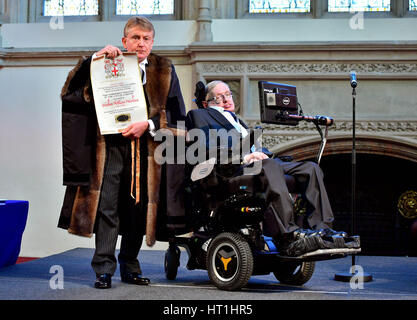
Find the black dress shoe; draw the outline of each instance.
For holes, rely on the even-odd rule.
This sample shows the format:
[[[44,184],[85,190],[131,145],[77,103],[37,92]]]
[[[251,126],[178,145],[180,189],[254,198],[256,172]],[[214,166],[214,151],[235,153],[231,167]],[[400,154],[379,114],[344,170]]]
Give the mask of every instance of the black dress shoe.
[[[112,276],[113,275],[105,273],[107,274],[98,274],[95,283],[95,288],[102,289],[112,288],[111,287],[111,278]]]
[[[142,285],[146,285],[150,284],[150,279],[142,277],[141,277],[139,273],[135,272],[131,273],[126,273],[122,275],[121,276],[121,281],[129,284]]]
[[[355,235],[350,237],[346,232],[342,231],[336,231],[327,227],[326,229],[317,230],[322,239],[322,244],[321,249],[345,248],[349,248],[360,249],[360,236]]]
[[[301,238],[289,240],[290,239],[282,239],[279,241],[278,248],[281,255],[286,256],[293,257],[297,257],[302,255],[306,253],[312,252],[320,249],[320,243],[321,237],[317,235],[308,235],[310,236],[305,236]]]
[[[296,230],[289,234],[289,238],[293,237],[292,238],[294,241],[300,239],[318,235],[317,231],[309,229],[305,229],[299,228],[300,229],[296,229]]]
[[[336,231],[330,228],[324,228],[326,229],[322,229],[318,230],[319,235],[325,238],[330,238],[334,236],[341,237],[345,238],[346,237],[348,236],[346,232],[342,231]]]
[[[356,235],[354,236],[348,237],[345,241],[345,245],[347,248],[358,249],[361,247],[360,240],[360,236]]]

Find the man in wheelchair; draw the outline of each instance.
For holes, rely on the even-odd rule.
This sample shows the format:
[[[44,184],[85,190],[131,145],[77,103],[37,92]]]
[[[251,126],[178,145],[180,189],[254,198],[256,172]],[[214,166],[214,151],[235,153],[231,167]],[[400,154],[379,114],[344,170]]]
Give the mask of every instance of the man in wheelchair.
[[[206,161],[197,168],[197,176],[195,168],[191,177],[192,183],[187,187],[193,189],[189,192],[191,196],[188,202],[195,214],[190,217],[195,223],[194,227],[209,228],[216,229],[220,232],[238,226],[254,224],[259,220],[262,235],[272,239],[281,256],[298,257],[319,250],[342,248],[360,248],[359,238],[349,237],[346,232],[332,230],[330,226],[333,220],[333,214],[323,181],[323,174],[318,164],[311,162],[293,162],[274,157],[268,150],[252,147],[251,152],[241,156],[242,163],[213,164],[220,159]],[[199,109],[188,111],[186,122],[187,131],[198,129],[204,132],[206,146],[209,151],[214,147],[219,151],[227,149],[230,156],[233,149],[233,135],[246,138],[250,130],[245,123],[234,114],[234,103],[232,94],[227,84],[220,81],[213,81],[206,86],[198,84],[196,92],[196,101]],[[307,204],[307,213],[302,217],[295,218],[293,193],[301,193]],[[245,175],[243,169],[261,163],[259,175]],[[213,139],[213,131],[220,133]],[[209,219],[215,212],[217,219]],[[260,237],[254,236],[256,244]],[[223,140],[223,145],[217,145]],[[220,136],[226,134],[226,138]]]

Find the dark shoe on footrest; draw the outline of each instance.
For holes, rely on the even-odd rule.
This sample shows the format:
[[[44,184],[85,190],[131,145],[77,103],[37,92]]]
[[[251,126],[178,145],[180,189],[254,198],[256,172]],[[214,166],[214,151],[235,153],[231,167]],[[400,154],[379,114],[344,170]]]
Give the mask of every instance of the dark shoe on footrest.
[[[339,235],[335,235],[331,237],[322,237],[320,241],[320,248],[323,249],[349,248],[358,249],[360,248],[360,237],[358,236],[349,236],[343,237]]]
[[[361,245],[360,242],[360,236],[356,235],[354,236],[352,236],[345,239],[345,247],[350,248],[359,249]]]
[[[331,237],[321,237],[319,242],[320,244],[320,249],[329,249],[342,248],[346,248],[345,243],[345,238],[339,235],[335,235]]]
[[[312,236],[318,235],[319,234],[315,231],[310,229],[304,229],[300,228],[292,232],[290,238],[292,235],[293,240],[296,240]]]
[[[335,243],[334,244],[333,239],[325,239],[321,237],[319,237],[318,241],[320,250],[321,249],[332,249],[336,248]]]
[[[99,274],[95,275],[97,276],[95,283],[95,288],[102,289],[106,289],[111,288],[111,279],[112,275],[107,273],[105,274]]]
[[[121,281],[129,284],[142,285],[146,285],[150,284],[150,280],[147,278],[141,277],[141,275],[140,274],[136,272],[131,272],[133,273],[126,273],[121,275]]]
[[[345,242],[345,238],[343,236],[337,235],[333,235],[335,236],[332,236],[333,243],[335,248],[344,248],[346,247]]]
[[[315,251],[320,248],[320,243],[321,237],[316,235],[317,236],[310,236],[299,239],[291,242],[287,241],[280,242],[280,244],[278,247],[281,255],[286,256],[295,257],[300,256],[306,253]]]
[[[344,231],[336,231],[330,228],[324,228],[326,229],[321,229],[317,230],[317,231],[321,237],[328,238],[332,238],[330,237],[337,236],[346,237],[349,235]]]

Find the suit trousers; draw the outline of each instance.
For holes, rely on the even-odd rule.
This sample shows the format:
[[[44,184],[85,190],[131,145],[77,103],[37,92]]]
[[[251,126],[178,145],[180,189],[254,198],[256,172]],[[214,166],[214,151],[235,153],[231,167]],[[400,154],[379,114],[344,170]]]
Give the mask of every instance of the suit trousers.
[[[295,222],[293,208],[293,203],[286,185],[284,175],[290,175],[294,176],[297,182],[303,189],[299,191],[304,193],[310,208],[307,219],[310,229],[328,228],[334,217],[324,184],[323,180],[324,176],[320,167],[315,162],[284,162],[277,159],[265,159],[262,164],[262,170],[260,177],[262,187],[266,194],[266,200],[269,206],[265,214],[264,227],[267,231],[267,234],[274,237],[280,235],[291,232],[300,227]]]
[[[141,205],[135,205],[134,200],[130,195],[131,167],[131,140],[118,135],[109,135],[105,136],[106,142],[106,160],[102,186],[95,227],[95,252],[91,263],[92,267],[96,274],[108,273],[113,275],[117,267],[117,263],[115,255],[116,245],[120,231],[121,217],[125,220],[124,228],[121,239],[120,250],[118,257],[121,273],[128,272],[137,272],[141,274],[140,264],[137,258],[142,244],[143,237],[143,233],[139,224],[144,222],[140,220],[141,212]]]

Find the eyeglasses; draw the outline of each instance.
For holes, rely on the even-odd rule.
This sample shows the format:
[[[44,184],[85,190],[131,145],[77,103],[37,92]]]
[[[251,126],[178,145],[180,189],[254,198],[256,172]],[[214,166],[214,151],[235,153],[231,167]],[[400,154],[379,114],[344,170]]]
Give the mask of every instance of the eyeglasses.
[[[207,100],[207,102],[213,101],[215,104],[219,104],[223,102],[224,100],[228,100],[232,99],[233,96],[232,93],[228,92],[223,95],[221,94],[217,96]]]

